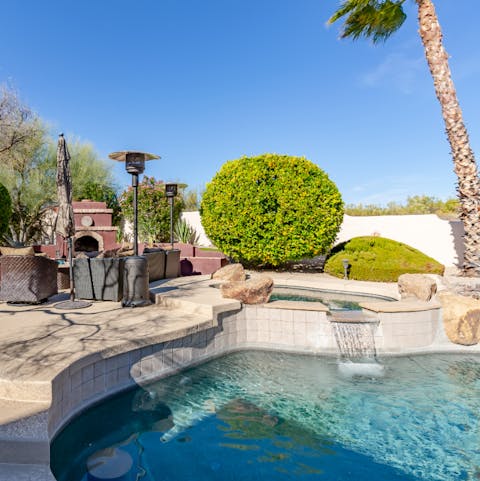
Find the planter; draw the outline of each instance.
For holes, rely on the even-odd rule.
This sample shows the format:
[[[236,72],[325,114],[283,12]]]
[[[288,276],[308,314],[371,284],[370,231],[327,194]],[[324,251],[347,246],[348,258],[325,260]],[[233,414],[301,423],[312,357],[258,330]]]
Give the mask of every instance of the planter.
[[[149,276],[149,282],[151,282],[165,278],[166,256],[166,251],[160,248],[154,249],[146,248],[143,253],[143,256],[147,259]]]
[[[99,259],[95,258],[91,259],[82,258],[80,259],[75,259],[73,268],[76,297],[80,299],[107,300],[119,302],[122,298],[123,294],[123,276],[124,258],[103,258]]]
[[[166,257],[165,272],[165,278],[175,278],[179,276],[180,272],[180,250],[176,249],[172,250],[165,250]]]

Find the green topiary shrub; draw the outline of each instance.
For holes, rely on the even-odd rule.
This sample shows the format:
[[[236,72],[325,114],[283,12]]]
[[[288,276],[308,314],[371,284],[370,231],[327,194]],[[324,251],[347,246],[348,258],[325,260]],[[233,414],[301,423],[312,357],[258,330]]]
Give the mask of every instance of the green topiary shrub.
[[[0,184],[0,237],[2,237],[7,231],[9,223],[12,213],[12,204],[10,195],[6,187],[2,184]]]
[[[396,282],[401,274],[408,273],[429,273],[442,275],[444,271],[443,265],[419,251],[405,244],[390,239],[368,236],[370,237],[357,237],[336,246],[332,251],[325,265],[325,272],[338,277],[344,277],[343,259],[348,259],[350,265],[349,274],[350,279],[370,281]]]
[[[326,253],[334,241],[343,219],[343,202],[336,186],[320,168],[304,158],[272,154],[266,154],[256,157],[246,157],[226,162],[208,185],[202,197],[201,210],[202,224],[208,236],[216,246],[228,256],[249,266],[278,266],[288,261],[311,257]]]

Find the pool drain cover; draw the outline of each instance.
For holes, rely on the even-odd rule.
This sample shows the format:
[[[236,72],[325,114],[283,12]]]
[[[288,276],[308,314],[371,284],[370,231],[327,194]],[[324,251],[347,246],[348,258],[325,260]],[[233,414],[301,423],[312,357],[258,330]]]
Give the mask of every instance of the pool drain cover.
[[[120,449],[114,448],[110,448],[98,451],[90,456],[87,460],[87,465],[88,481],[130,481],[134,480],[132,470],[133,460],[129,453]]]

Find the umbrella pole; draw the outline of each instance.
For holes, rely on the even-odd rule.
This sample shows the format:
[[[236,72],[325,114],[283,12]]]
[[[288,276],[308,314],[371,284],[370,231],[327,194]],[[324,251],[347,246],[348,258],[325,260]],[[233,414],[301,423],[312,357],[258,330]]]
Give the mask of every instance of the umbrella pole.
[[[68,258],[69,266],[70,288],[70,299],[73,303],[75,297],[74,292],[74,286],[73,265],[73,243],[72,238],[70,235],[68,238]]]

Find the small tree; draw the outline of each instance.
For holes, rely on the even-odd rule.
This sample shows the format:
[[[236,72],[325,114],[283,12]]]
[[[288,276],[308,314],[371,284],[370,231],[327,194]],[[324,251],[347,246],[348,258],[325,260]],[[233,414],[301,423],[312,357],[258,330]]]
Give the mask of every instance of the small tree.
[[[113,210],[112,217],[112,225],[118,225],[121,218],[121,210],[116,190],[113,186],[108,184],[109,183],[96,182],[92,180],[84,184],[83,189],[79,194],[77,194],[76,200],[87,199],[95,201],[105,202],[108,208]]]
[[[45,222],[45,217],[55,203],[57,194],[56,187],[56,141],[43,135],[31,138],[29,142],[18,145],[5,156],[3,168],[0,172],[0,182],[4,183],[11,195],[13,212],[9,227],[9,236],[13,242],[25,244],[40,240],[44,237],[51,226]],[[108,206],[115,210],[114,202],[116,198],[115,186],[108,165],[98,157],[98,155],[90,144],[76,141],[69,143],[69,149],[71,156],[71,170],[74,199],[90,198],[106,201]]]
[[[0,183],[0,239],[7,231],[10,219],[12,212],[12,207],[10,195],[8,191],[4,185]]]
[[[33,140],[44,137],[45,129],[41,122],[28,106],[22,104],[16,92],[4,85],[0,87],[0,162],[4,165],[11,165],[17,161],[18,154],[20,154],[20,162],[23,157],[22,153],[25,149],[29,149]]]
[[[153,177],[144,176],[138,187],[138,233],[140,241],[151,243],[156,242],[168,242],[170,238],[170,208],[165,193],[165,185],[163,181],[158,181]],[[133,188],[130,187],[120,195],[120,205],[124,216],[126,220],[133,222]],[[181,197],[177,196],[174,203],[173,222],[176,223],[183,208],[183,202]]]
[[[199,189],[189,189],[181,192],[182,197],[185,205],[184,207],[184,211],[198,211],[200,207],[201,198],[203,193],[203,191]]]
[[[335,239],[343,218],[343,203],[339,192],[335,185],[319,167],[304,158],[272,154],[267,154],[256,157],[245,157],[225,163],[206,188],[201,203],[202,224],[208,236],[216,246],[229,256],[248,265],[255,266],[263,265],[278,266],[288,261],[315,256],[327,252]]]

